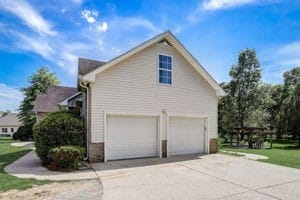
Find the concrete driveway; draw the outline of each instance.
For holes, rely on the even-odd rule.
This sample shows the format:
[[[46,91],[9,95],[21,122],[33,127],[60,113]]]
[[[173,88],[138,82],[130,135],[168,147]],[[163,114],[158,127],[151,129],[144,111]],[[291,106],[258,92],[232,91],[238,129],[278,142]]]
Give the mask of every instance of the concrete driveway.
[[[212,154],[200,156],[195,155],[189,156],[183,156],[164,159],[152,158],[154,159],[142,159],[122,161],[115,161],[102,164],[93,164],[94,169],[96,170],[102,182],[104,191],[103,200],[128,199],[134,200],[147,199],[177,199],[181,200],[188,199],[220,199],[224,200],[247,199],[257,199],[268,200],[277,199],[296,200],[300,199],[300,170],[235,157],[219,154]]]

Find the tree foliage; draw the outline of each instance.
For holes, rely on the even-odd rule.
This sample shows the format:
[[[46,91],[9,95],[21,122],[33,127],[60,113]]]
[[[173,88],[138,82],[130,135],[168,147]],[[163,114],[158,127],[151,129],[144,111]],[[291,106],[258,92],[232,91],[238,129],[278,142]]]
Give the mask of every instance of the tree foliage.
[[[219,100],[219,126],[220,136],[223,137],[232,133],[235,127],[251,126],[262,127],[270,127],[275,129],[277,138],[281,138],[285,135],[290,136],[294,139],[298,138],[300,143],[300,67],[296,67],[291,70],[284,73],[283,76],[283,84],[269,84],[260,82],[260,70],[258,62],[255,56],[255,52],[252,52],[248,49],[241,52],[239,59],[239,63],[237,66],[233,66],[230,72],[232,79],[229,83],[221,83],[222,87],[227,94]],[[255,63],[250,67],[244,63]]]
[[[9,110],[5,110],[7,111],[0,111],[0,117],[2,117],[7,115],[12,112]]]
[[[18,116],[25,126],[29,125],[33,125],[35,122],[35,116],[33,112],[34,102],[38,94],[42,94],[47,92],[48,88],[53,85],[58,85],[61,83],[60,82],[54,73],[49,72],[48,68],[43,67],[39,69],[33,74],[28,78],[29,86],[25,88],[21,88],[21,92],[23,93],[24,97],[24,98],[20,105],[19,110]]]
[[[230,71],[231,81],[227,83],[221,83],[221,86],[227,94],[219,100],[219,128],[220,136],[223,137],[232,133],[235,127],[253,126],[260,127],[270,127],[275,129],[277,138],[281,138],[284,136],[290,136],[294,139],[298,138],[300,143],[300,67],[296,67],[291,70],[284,73],[283,76],[283,84],[268,84],[260,81],[261,75],[260,65],[256,57],[255,50],[247,49],[239,53],[238,65],[233,65]]]
[[[67,111],[60,111],[58,112],[50,113],[46,118],[35,124],[33,131],[36,149],[37,154],[41,159],[43,164],[49,164],[51,161],[48,154],[50,149],[53,148],[68,145],[83,146],[84,142],[84,128],[82,123],[78,117],[73,112]]]
[[[260,65],[257,59],[255,50],[251,49],[247,49],[240,52],[238,59],[238,64],[231,67],[230,73],[229,73],[232,79],[229,84],[230,90],[230,95],[232,96],[237,114],[237,120],[240,127],[243,127],[246,119],[249,118],[249,114],[251,109],[255,106],[256,100],[256,90],[261,77],[261,72]]]

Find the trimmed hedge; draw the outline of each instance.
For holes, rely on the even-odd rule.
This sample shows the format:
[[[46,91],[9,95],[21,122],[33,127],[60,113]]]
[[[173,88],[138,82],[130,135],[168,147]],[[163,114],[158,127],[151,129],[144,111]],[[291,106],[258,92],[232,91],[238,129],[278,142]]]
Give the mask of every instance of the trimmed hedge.
[[[49,152],[48,156],[51,160],[49,167],[48,165],[49,168],[54,170],[67,169],[74,169],[78,168],[80,161],[84,156],[85,152],[85,148],[77,146],[73,146],[69,145],[70,146],[63,146],[50,149]]]
[[[17,131],[13,135],[13,139],[15,140],[28,141],[33,139],[33,127],[32,125],[29,125],[25,126],[20,126]]]
[[[83,125],[77,116],[73,113],[66,111],[55,112],[50,114],[44,119],[38,123],[34,126],[33,131],[34,136],[37,155],[38,155],[44,165],[50,164],[51,160],[48,155],[50,149],[53,148],[68,145],[83,146],[84,142],[84,129]]]

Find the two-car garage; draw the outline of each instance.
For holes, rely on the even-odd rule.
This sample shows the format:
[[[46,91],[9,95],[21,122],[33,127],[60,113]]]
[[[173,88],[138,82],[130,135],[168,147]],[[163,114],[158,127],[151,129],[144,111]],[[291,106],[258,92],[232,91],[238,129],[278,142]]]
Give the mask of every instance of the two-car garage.
[[[161,153],[161,139],[163,134],[163,130],[166,130],[167,143],[167,148],[168,156],[199,153],[205,153],[205,118],[202,117],[172,116],[167,117],[168,121],[166,129],[161,128],[161,115],[123,115],[111,114],[106,116],[105,137],[105,160],[113,160],[137,158],[160,157]]]

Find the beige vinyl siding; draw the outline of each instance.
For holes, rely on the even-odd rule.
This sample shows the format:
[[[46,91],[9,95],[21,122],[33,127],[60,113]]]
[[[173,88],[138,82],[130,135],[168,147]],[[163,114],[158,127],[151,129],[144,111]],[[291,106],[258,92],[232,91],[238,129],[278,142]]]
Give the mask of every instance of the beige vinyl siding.
[[[196,115],[204,115],[209,117],[209,138],[217,137],[217,97],[215,92],[208,84],[186,60],[172,47],[158,43],[152,45],[132,56],[96,76],[96,81],[91,86],[91,142],[104,142],[104,112],[155,114],[162,115],[162,121],[161,140],[167,139],[167,123],[166,116],[163,111],[169,114]],[[158,57],[159,53],[170,55],[173,57],[173,85],[162,85],[158,83]]]

